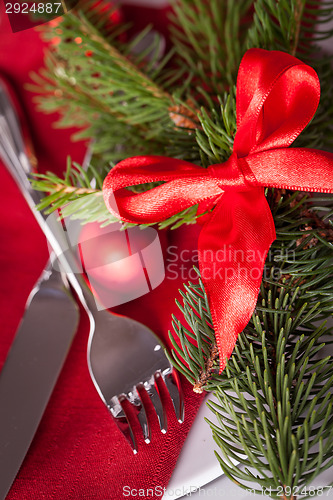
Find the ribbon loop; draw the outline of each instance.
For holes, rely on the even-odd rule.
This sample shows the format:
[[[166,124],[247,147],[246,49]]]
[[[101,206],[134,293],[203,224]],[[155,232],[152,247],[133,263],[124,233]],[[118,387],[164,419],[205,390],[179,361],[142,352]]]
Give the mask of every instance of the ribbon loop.
[[[194,205],[199,204],[199,212],[208,211],[204,218],[200,218],[203,224],[199,239],[199,264],[211,311],[220,358],[220,372],[224,368],[226,359],[231,355],[238,335],[246,326],[254,310],[258,296],[266,255],[275,237],[274,222],[264,194],[264,186],[288,189],[325,192],[333,192],[333,154],[307,149],[288,148],[312,118],[318,105],[320,94],[319,80],[314,70],[289,54],[252,48],[243,56],[237,79],[237,132],[235,136],[233,152],[228,161],[218,165],[212,165],[205,169],[180,160],[156,156],[140,157],[125,160],[112,169],[104,181],[103,190],[105,202],[109,210],[124,220],[136,223],[152,223],[162,221]],[[162,185],[137,195],[124,188],[128,186],[157,181],[164,181]]]
[[[234,142],[234,151],[240,156],[256,153],[275,148],[288,147],[296,138],[312,118],[319,104],[320,92],[320,86],[318,77],[315,70],[289,54],[278,51],[267,51],[259,49],[249,49],[244,56],[239,69],[237,81],[236,106],[237,116],[237,132]]]

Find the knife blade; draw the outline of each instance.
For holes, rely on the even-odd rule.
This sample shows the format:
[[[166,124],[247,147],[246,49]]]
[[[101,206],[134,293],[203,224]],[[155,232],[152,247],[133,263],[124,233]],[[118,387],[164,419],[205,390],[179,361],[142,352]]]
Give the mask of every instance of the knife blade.
[[[28,450],[52,392],[77,328],[79,316],[78,306],[70,293],[67,278],[64,274],[52,269],[51,262],[55,258],[53,253],[49,264],[31,293],[27,302],[25,314],[19,327],[3,368],[0,374],[0,500],[5,498]],[[0,79],[0,157],[11,174],[31,208],[39,199],[41,194],[32,190],[26,175],[32,169],[24,150],[24,144],[14,106],[5,83]],[[46,224],[42,215],[34,210],[35,215],[47,236],[51,230]],[[57,239],[53,238],[55,250],[61,251]],[[66,264],[65,259],[60,259]]]
[[[78,308],[59,272],[45,270],[41,279],[34,288],[30,295],[26,306],[26,310],[0,375],[0,500],[5,498],[16,476],[31,443],[63,365],[68,351],[77,328],[79,316]]]

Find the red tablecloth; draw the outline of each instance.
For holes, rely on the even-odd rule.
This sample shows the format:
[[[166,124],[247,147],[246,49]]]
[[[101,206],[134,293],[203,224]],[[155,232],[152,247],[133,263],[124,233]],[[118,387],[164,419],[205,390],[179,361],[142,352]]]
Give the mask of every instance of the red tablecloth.
[[[141,443],[139,452],[135,457],[99,397],[91,381],[86,364],[86,350],[88,330],[87,318],[82,314],[79,328],[62,372],[27,456],[8,496],[8,500],[61,499],[117,500],[123,497],[123,487],[138,488],[153,488],[166,486],[176,462],[180,450],[201,401],[192,391],[188,383],[182,379],[185,396],[186,419],[183,425],[178,424],[171,407],[168,408],[169,426],[168,434],[164,435],[159,431],[156,416],[153,420],[153,439],[150,445]],[[0,167],[0,184],[1,188],[0,207],[0,368],[3,363],[22,315],[27,297],[43,268],[48,256],[45,239],[16,187],[1,164]],[[76,161],[82,160],[85,149],[84,144],[70,142],[71,130],[53,130],[52,125],[57,116],[37,113],[32,102],[32,95],[23,88],[31,70],[37,70],[42,64],[43,46],[36,31],[32,30],[12,34],[7,20],[1,11],[0,33],[0,69],[20,98],[21,104],[29,119],[29,126],[41,170],[52,169],[59,172],[64,169],[66,156],[70,153]],[[162,337],[166,336],[171,324],[171,313],[177,311],[174,301],[181,282],[167,277],[159,287],[145,296],[121,307],[116,310],[147,324]],[[196,247],[197,229],[185,232],[177,231],[166,236],[167,244]],[[146,498],[160,498],[160,490],[156,488],[156,494]]]

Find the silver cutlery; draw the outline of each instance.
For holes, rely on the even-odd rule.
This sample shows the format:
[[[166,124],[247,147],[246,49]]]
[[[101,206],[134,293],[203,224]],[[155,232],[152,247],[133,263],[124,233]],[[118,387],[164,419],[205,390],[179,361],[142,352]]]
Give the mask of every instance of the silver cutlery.
[[[75,302],[57,273],[44,271],[42,279],[35,287],[30,296],[26,306],[26,311],[18,330],[0,375],[0,500],[5,498],[16,476],[30,445],[46,407],[61,370],[78,325],[79,313]]]
[[[24,316],[17,331],[5,363],[0,373],[0,500],[5,498],[14,480],[27,452],[57,380],[77,328],[79,317],[79,310],[71,294],[65,273],[53,272],[50,261],[31,293],[28,299]],[[10,152],[6,149],[6,141],[13,141],[9,128],[16,130],[18,125],[13,110],[9,104],[5,87],[0,84],[0,156],[7,163],[11,162]],[[18,134],[12,144],[13,152],[20,144],[21,138]],[[29,169],[29,164],[23,155],[22,159],[22,168]],[[35,193],[35,201],[39,201],[38,193]]]
[[[42,214],[36,210],[36,192],[32,189],[25,166],[28,161],[23,148],[15,149],[15,141],[8,138],[9,133],[7,129],[1,138],[0,148],[10,172],[17,180],[23,193],[38,221],[89,318],[90,328],[87,357],[90,374],[99,395],[108,408],[116,423],[129,442],[134,452],[138,452],[138,441],[133,429],[133,424],[124,404],[125,400],[129,401],[135,408],[141,427],[144,440],[148,443],[151,438],[151,427],[142,398],[143,390],[149,395],[156,412],[161,431],[166,433],[167,427],[165,409],[159,395],[159,383],[163,384],[169,393],[179,422],[184,420],[184,404],[178,375],[169,362],[157,337],[145,325],[126,317],[113,314],[104,309],[101,305],[97,306],[97,299],[92,294],[81,274],[80,266],[74,254],[67,250],[71,246],[61,223],[53,216],[46,222]],[[11,127],[8,122],[5,128]],[[1,128],[4,120],[0,120]]]

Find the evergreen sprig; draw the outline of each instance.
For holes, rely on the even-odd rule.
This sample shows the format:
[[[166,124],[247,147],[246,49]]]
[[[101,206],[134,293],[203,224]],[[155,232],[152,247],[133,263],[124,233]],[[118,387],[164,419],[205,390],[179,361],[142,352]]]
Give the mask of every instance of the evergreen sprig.
[[[331,27],[323,33],[321,25],[333,18],[333,2],[314,0],[210,0],[175,0],[172,21],[173,48],[169,54],[161,55],[159,35],[144,51],[137,48],[151,35],[148,29],[132,40],[123,40],[126,27],[110,23],[108,13],[101,17],[92,7],[94,2],[89,0],[64,17],[59,26],[46,27],[45,35],[53,41],[53,49],[47,60],[47,70],[32,76],[36,84],[30,88],[39,94],[38,104],[45,112],[62,111],[59,127],[79,126],[83,129],[77,137],[94,138],[92,162],[87,171],[78,165],[69,163],[63,180],[50,172],[35,178],[34,187],[48,193],[39,208],[62,209],[62,214],[80,218],[82,222],[95,221],[106,224],[114,220],[105,207],[101,193],[107,167],[124,158],[141,154],[159,154],[190,161],[205,168],[212,164],[225,162],[231,154],[236,129],[235,85],[239,63],[246,49],[254,47],[285,51],[302,59],[317,70],[321,83],[321,102],[315,117],[294,144],[302,147],[332,148],[333,87],[331,61],[316,43],[333,35]],[[275,222],[277,238],[269,252],[256,309],[245,331],[240,334],[234,351],[223,373],[218,374],[219,358],[207,297],[199,272],[197,282],[185,284],[178,304],[184,320],[173,317],[173,331],[170,337],[173,347],[170,358],[198,392],[213,391],[217,399],[209,405],[219,423],[210,425],[220,452],[218,459],[225,474],[243,488],[254,482],[254,490],[275,498],[292,499],[323,470],[333,465],[333,420],[331,387],[333,379],[333,362],[326,350],[332,343],[332,328],[325,323],[331,317],[333,305],[332,275],[333,271],[333,197],[266,189],[266,194]],[[196,205],[159,224],[173,228],[196,222],[198,215]],[[148,184],[138,189],[151,189],[156,184]],[[57,45],[53,37],[59,37],[62,41]]]
[[[332,317],[333,301],[332,279],[333,273],[333,239],[332,222],[333,196],[318,197],[296,193],[280,193],[273,190],[268,194],[276,226],[277,237],[268,256],[257,307],[248,326],[239,336],[233,353],[223,373],[218,374],[219,358],[207,298],[202,282],[185,285],[185,292],[180,292],[184,302],[178,304],[187,325],[173,317],[173,333],[169,335],[173,346],[172,361],[177,368],[193,385],[196,392],[213,391],[218,401],[209,403],[210,408],[217,418],[218,424],[210,423],[214,438],[222,454],[218,458],[224,473],[241,487],[251,489],[249,482],[255,482],[255,491],[276,498],[293,498],[321,472],[333,465],[333,398],[331,390],[333,379],[333,359],[324,349],[333,345],[333,327],[327,325],[327,320]]]
[[[226,89],[235,84],[239,63],[245,50],[246,33],[251,23],[250,10],[254,1],[247,0],[240,2],[212,0],[208,2],[192,0],[175,0],[173,4],[175,14],[171,18],[172,22],[171,31],[173,38],[173,42],[177,52],[176,64],[180,67],[186,67],[191,77],[187,83],[187,92],[193,92],[198,102],[198,90],[206,89],[199,98],[204,105],[207,94],[214,96],[223,95]]]
[[[176,143],[188,142],[188,131],[185,126],[177,127],[174,120],[183,114],[190,115],[190,124],[193,129],[198,123],[196,111],[189,102],[182,102],[179,91],[169,93],[174,79],[180,80],[178,71],[171,73],[167,66],[173,52],[161,57],[161,40],[157,34],[145,49],[138,52],[138,48],[150,35],[149,27],[127,43],[121,41],[123,28],[115,24],[110,27],[107,35],[99,28],[94,11],[93,1],[79,3],[80,9],[74,9],[66,15],[54,30],[47,25],[43,28],[44,36],[52,42],[55,49],[49,53],[47,60],[47,69],[31,76],[35,84],[28,87],[39,96],[35,100],[44,112],[62,111],[62,117],[58,124],[61,128],[73,125],[84,129],[74,137],[77,139],[95,137],[93,149],[96,168],[106,161],[117,161],[134,154],[154,153],[159,154]],[[62,43],[55,45],[59,38],[63,39]]]
[[[62,118],[57,125],[62,127],[79,126],[83,130],[76,134],[76,139],[94,137],[92,162],[97,170],[103,170],[105,164],[140,154],[161,154],[190,161],[202,166],[225,161],[230,153],[236,128],[235,105],[235,89],[237,69],[244,51],[250,46],[284,50],[306,59],[318,71],[322,85],[321,103],[314,119],[294,145],[326,148],[332,145],[332,127],[327,125],[333,110],[333,91],[330,64],[324,54],[319,58],[313,42],[321,38],[315,20],[326,21],[331,17],[331,2],[313,1],[304,5],[304,0],[280,1],[263,0],[235,2],[223,1],[204,2],[200,0],[177,0],[175,4],[173,50],[161,58],[159,37],[143,51],[136,53],[137,48],[148,35],[149,28],[128,43],[121,40],[125,27],[105,21],[113,14],[109,7],[102,18],[93,8],[93,0],[80,3],[80,10],[75,9],[63,18],[62,22],[52,29],[46,24],[45,36],[52,40],[63,39],[47,57],[47,69],[31,76],[36,83],[28,87],[38,94],[37,103],[45,112],[62,111]],[[177,225],[192,223],[196,221],[196,209],[177,215]],[[176,226],[173,217],[163,226]],[[332,30],[327,30],[326,37],[332,35]],[[81,212],[79,203],[78,218]]]
[[[110,214],[105,205],[102,192],[103,178],[97,170],[90,164],[85,170],[77,163],[68,158],[66,173],[64,179],[51,172],[44,174],[34,173],[31,181],[32,187],[36,190],[48,193],[37,206],[37,210],[43,210],[47,215],[61,208],[62,217],[70,217],[73,219],[78,219],[85,223],[93,222],[97,222],[104,226],[119,220]],[[105,176],[108,170],[105,169]]]
[[[266,260],[260,296],[264,302],[258,302],[255,312],[262,314],[262,320],[268,329],[267,314],[273,311],[276,299],[282,304],[282,294],[288,293],[288,298],[296,311],[300,311],[305,306],[310,309],[320,300],[320,307],[316,313],[318,322],[331,317],[333,305],[333,293],[330,282],[333,270],[333,229],[332,222],[333,196],[316,197],[295,192],[281,195],[279,191],[271,190],[268,195],[275,223],[277,238],[273,244]],[[212,322],[203,283],[200,279],[198,284],[189,283],[181,293],[183,305],[178,304],[191,330],[185,327],[174,317],[173,325],[175,335],[171,336],[175,349],[175,361],[179,360],[180,351],[186,353],[186,349],[177,350],[177,344],[189,348],[196,356],[195,362],[184,374],[194,383],[207,390],[211,390],[222,381],[215,369],[220,364],[216,354],[213,360],[209,360],[209,354],[214,350],[215,344],[214,337],[209,337],[212,332]],[[205,342],[202,346],[203,351],[199,358],[197,336],[201,338],[206,335]],[[281,320],[278,324],[279,329],[282,320],[287,322],[289,315],[280,308]],[[210,373],[207,378],[205,366],[210,361],[214,362]],[[183,356],[181,360],[184,364],[188,358]],[[274,326],[277,319],[270,319]],[[277,192],[279,197],[278,203],[276,200]],[[205,384],[200,383],[204,377]],[[177,368],[182,369],[181,365]]]

